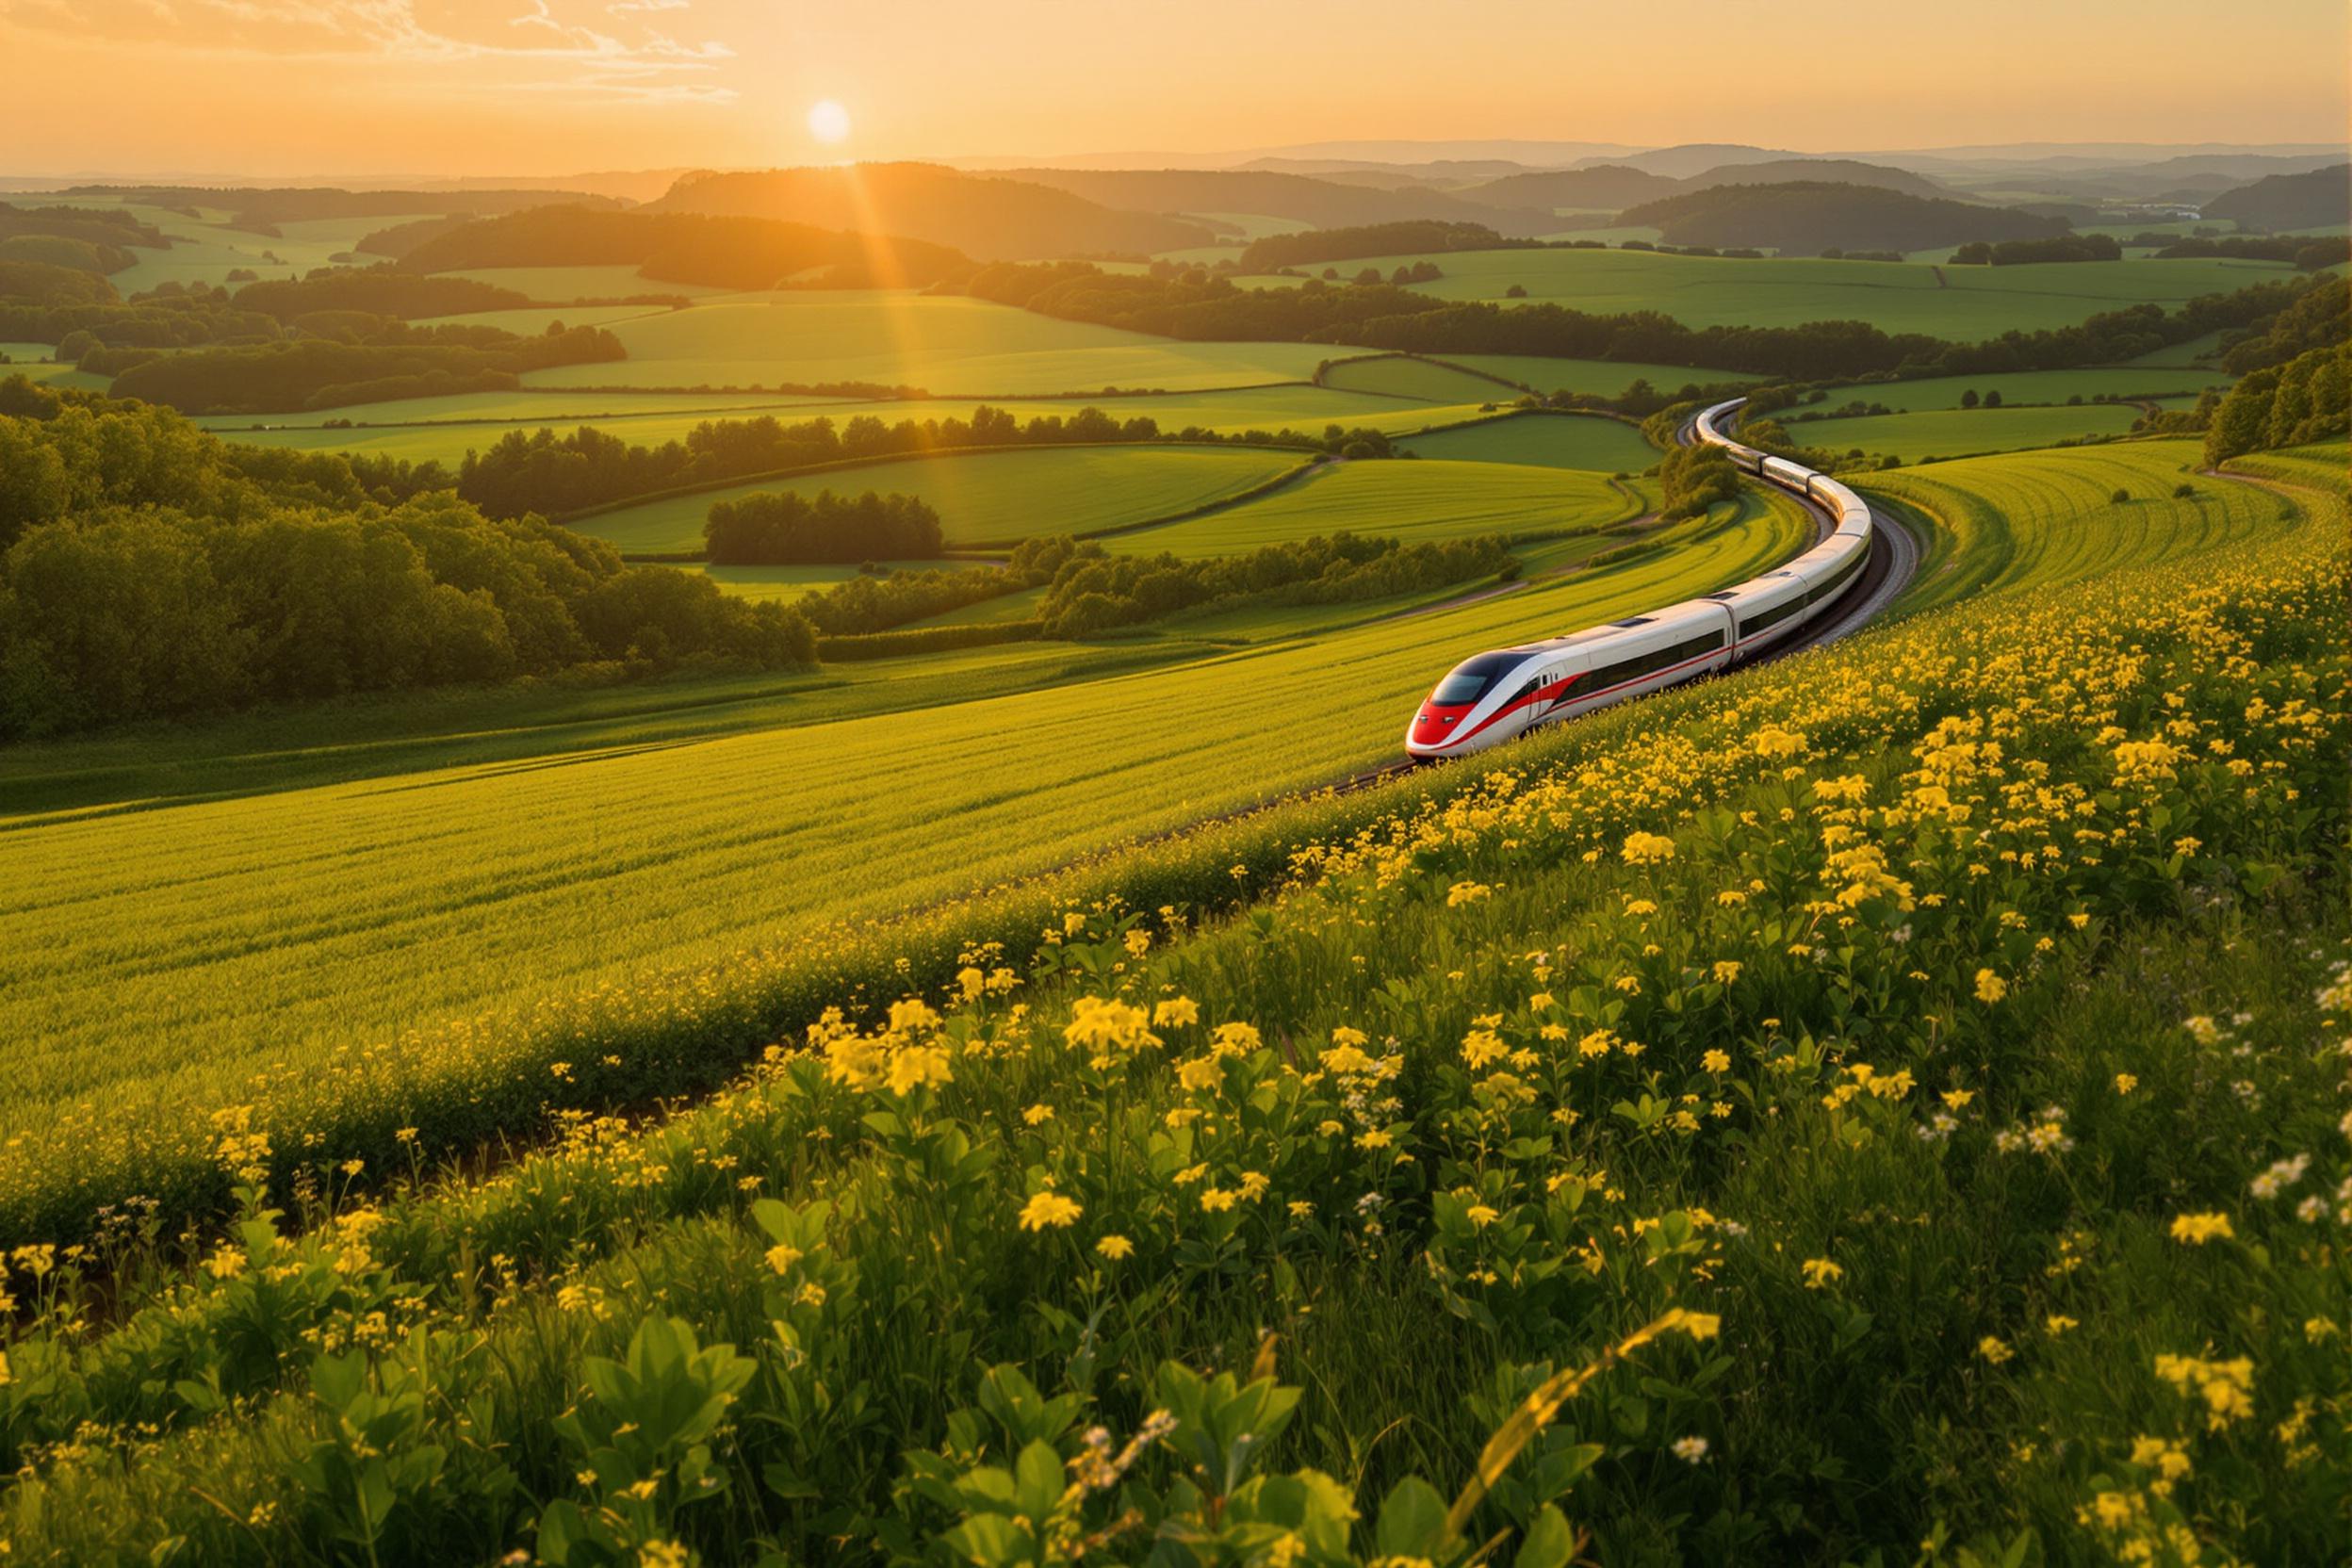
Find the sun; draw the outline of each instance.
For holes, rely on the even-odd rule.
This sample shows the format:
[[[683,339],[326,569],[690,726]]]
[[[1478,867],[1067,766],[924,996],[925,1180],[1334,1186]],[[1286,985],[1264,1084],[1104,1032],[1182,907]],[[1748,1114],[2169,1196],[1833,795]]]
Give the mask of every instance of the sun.
[[[850,118],[846,109],[838,102],[828,99],[814,104],[808,112],[807,122],[809,132],[818,141],[828,144],[840,143],[848,137],[851,127]]]

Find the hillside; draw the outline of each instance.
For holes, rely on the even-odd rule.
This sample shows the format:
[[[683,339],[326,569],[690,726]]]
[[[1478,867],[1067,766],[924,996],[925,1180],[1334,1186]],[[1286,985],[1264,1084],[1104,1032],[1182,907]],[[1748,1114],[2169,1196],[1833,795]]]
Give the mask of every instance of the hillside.
[[[2245,228],[2277,230],[2309,228],[2352,221],[2352,164],[2340,163],[2304,172],[2269,175],[2223,193],[2203,205],[2204,218],[2232,220]]]
[[[477,269],[632,264],[649,280],[739,289],[762,289],[797,277],[840,286],[925,286],[968,270],[971,263],[958,252],[924,242],[839,232],[796,222],[564,206],[539,208],[464,224],[432,236],[407,251],[402,265],[413,272],[437,272]]]
[[[1627,167],[1681,180],[1729,165],[1796,159],[1803,155],[1791,150],[1761,148],[1745,144],[1692,143],[1648,150],[1635,154],[1580,159],[1573,166],[1579,169],[1602,164]]]
[[[577,204],[616,209],[625,204],[612,197],[559,189],[355,190],[326,187],[282,188],[173,186],[87,186],[72,188],[66,194],[109,196],[129,204],[155,206],[227,208],[239,227],[270,226],[288,221],[459,213],[487,216],[553,204]]]
[[[1463,190],[1463,199],[1484,204],[1566,209],[1615,210],[1675,193],[1682,187],[1675,179],[1635,168],[1612,164],[1576,170],[1524,172],[1497,178]]]
[[[2065,221],[1946,199],[1924,199],[1894,190],[1847,184],[1801,182],[1770,186],[1725,185],[1687,192],[1630,208],[1620,215],[1621,224],[1657,226],[1667,242],[1679,245],[1774,248],[1798,254],[1814,254],[1828,249],[1908,251],[1982,240],[2042,237],[2066,231]]]
[[[1413,181],[1358,175],[1321,178],[1263,171],[1102,171],[1030,168],[1004,172],[1008,177],[1065,191],[1110,207],[1162,213],[1251,213],[1290,219],[1318,227],[1339,227],[1413,220],[1484,222],[1510,236],[1534,236],[1557,227],[1544,203],[1529,204],[1525,211],[1502,212]]]
[[[1212,230],[1158,214],[1113,209],[1079,195],[1022,179],[966,174],[941,166],[901,163],[685,175],[646,211],[785,220],[826,230],[877,232],[946,245],[981,260],[1017,260],[1112,253],[1143,253],[1215,242]]]
[[[1788,158],[1722,165],[1679,182],[1683,190],[1698,190],[1727,185],[1779,185],[1796,183],[1832,183],[1891,189],[1924,198],[1948,196],[1948,188],[1924,175],[1886,165],[1842,158]]]

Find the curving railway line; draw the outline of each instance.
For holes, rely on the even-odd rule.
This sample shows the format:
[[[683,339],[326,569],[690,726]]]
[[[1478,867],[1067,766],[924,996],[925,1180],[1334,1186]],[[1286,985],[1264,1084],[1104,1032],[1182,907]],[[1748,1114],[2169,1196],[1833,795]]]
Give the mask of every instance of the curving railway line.
[[[1723,446],[1740,471],[1789,493],[1818,520],[1814,546],[1775,570],[1711,595],[1559,637],[1479,654],[1457,666],[1422,704],[1406,737],[1406,758],[1341,782],[1339,790],[1363,788],[1426,762],[1479,752],[1539,727],[1683,682],[1836,642],[1882,614],[1918,570],[1919,544],[1903,525],[1873,512],[1857,494],[1826,475],[1739,443],[1723,427],[1740,399],[1703,409],[1677,432],[1681,443]]]

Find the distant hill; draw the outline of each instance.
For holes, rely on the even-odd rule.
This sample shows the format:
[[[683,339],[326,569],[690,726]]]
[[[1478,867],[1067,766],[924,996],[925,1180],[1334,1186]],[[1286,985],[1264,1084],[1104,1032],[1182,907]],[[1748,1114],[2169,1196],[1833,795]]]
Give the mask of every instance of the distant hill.
[[[1892,189],[1925,198],[1947,196],[1951,192],[1936,181],[1906,170],[1851,159],[1796,157],[1722,165],[1680,182],[1683,189],[1699,189],[1732,184],[1834,183]]]
[[[1027,260],[1114,253],[1143,253],[1215,242],[1211,230],[1154,212],[1116,210],[1080,194],[1028,179],[970,174],[939,165],[898,163],[688,175],[644,210],[764,219],[804,224],[829,231],[870,230],[948,246],[983,261]]]
[[[1757,161],[1720,164],[1682,179],[1626,165],[1608,164],[1567,171],[1526,172],[1496,179],[1460,192],[1465,200],[1550,209],[1620,210],[1683,192],[1734,184],[1839,183],[1893,189],[1926,198],[1948,194],[1937,182],[1908,171],[1847,159],[1772,157]]]
[[[1484,223],[1512,237],[1530,237],[1554,231],[1559,226],[1547,208],[1498,209],[1418,184],[1386,188],[1267,171],[1105,171],[1033,168],[1006,172],[1009,177],[1068,192],[1105,205],[1155,213],[1250,213],[1284,218],[1316,228],[1348,227],[1415,220]]]
[[[1801,158],[1801,154],[1788,150],[1772,150],[1742,144],[1680,144],[1630,155],[1577,159],[1576,169],[1606,164],[1626,167],[1680,180],[1730,165]]]
[[[1910,195],[1897,190],[1838,183],[1803,182],[1764,186],[1726,185],[1685,192],[1623,211],[1620,223],[1657,226],[1667,242],[1679,245],[1772,248],[1806,255],[1827,249],[1909,251],[1982,240],[2034,238],[2067,232],[2066,222],[2014,210]]]
[[[209,188],[199,186],[81,186],[66,192],[73,195],[109,194],[124,201],[155,206],[226,208],[235,215],[235,225],[247,228],[312,220],[461,213],[488,216],[549,204],[576,204],[616,209],[624,204],[611,197],[558,189],[354,190],[332,188]]]
[[[1681,187],[1674,178],[1635,168],[1610,164],[1568,171],[1524,172],[1502,177],[1462,191],[1464,200],[1499,206],[1535,207],[1549,210],[1570,209],[1616,210],[1675,193]]]
[[[808,281],[833,286],[924,286],[972,271],[972,261],[952,249],[920,241],[839,232],[800,224],[748,218],[558,207],[534,209],[471,222],[432,237],[410,250],[401,264],[406,271],[425,273],[515,267],[634,265],[647,280],[756,290],[809,275]]]
[[[2208,219],[2229,219],[2248,229],[2279,230],[2307,228],[2352,221],[2352,164],[2341,163],[2303,172],[2269,175],[2228,191],[2204,204],[2201,213]]]

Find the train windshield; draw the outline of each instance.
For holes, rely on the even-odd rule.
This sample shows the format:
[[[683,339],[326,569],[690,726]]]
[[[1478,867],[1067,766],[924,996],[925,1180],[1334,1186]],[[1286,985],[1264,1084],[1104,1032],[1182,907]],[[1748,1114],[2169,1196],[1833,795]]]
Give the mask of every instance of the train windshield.
[[[1433,705],[1451,706],[1475,702],[1491,691],[1507,673],[1525,662],[1528,655],[1507,651],[1486,653],[1473,658],[1455,668],[1437,687],[1429,700]]]

